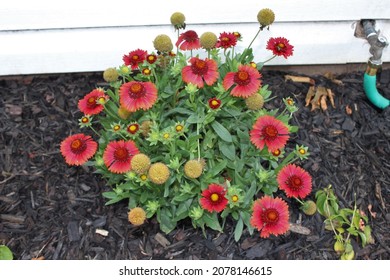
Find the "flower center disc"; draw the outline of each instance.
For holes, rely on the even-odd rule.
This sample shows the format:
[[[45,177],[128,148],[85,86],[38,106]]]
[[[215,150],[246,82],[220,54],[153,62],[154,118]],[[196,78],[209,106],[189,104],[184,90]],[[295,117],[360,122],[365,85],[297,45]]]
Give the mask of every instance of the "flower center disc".
[[[237,84],[242,86],[246,85],[250,83],[250,77],[248,73],[244,71],[240,71],[236,73],[234,80]]]
[[[133,55],[132,58],[134,60],[138,60],[139,58],[139,56],[137,55]]]
[[[279,217],[279,213],[274,209],[270,208],[271,209],[267,209],[263,212],[262,217],[263,221],[268,224],[276,223],[278,221]]]
[[[265,138],[268,139],[272,139],[276,138],[277,134],[278,136],[278,131],[274,126],[270,125],[269,125],[265,127],[264,126],[263,133]]]
[[[198,59],[192,66],[191,68],[193,72],[194,73],[198,75],[205,75],[203,74],[207,73],[208,67],[205,61]]]
[[[72,140],[71,147],[72,152],[77,153],[82,153],[86,148],[86,146],[82,140],[78,139],[77,139],[73,141]]]
[[[285,44],[281,43],[280,42],[277,46],[277,47],[280,51],[281,49],[285,48]]]
[[[129,158],[129,154],[127,149],[126,148],[120,147],[115,150],[114,155],[115,160],[124,162],[128,160]]]
[[[90,107],[94,107],[98,104],[96,104],[96,100],[95,97],[89,97],[87,101],[87,106]]]
[[[219,195],[215,193],[213,193],[210,198],[212,202],[217,202],[219,198]]]
[[[238,196],[237,195],[233,195],[232,198],[232,199],[233,202],[237,202],[238,200]]]
[[[301,178],[297,177],[299,176],[294,175],[289,178],[287,183],[291,189],[296,190],[298,190],[302,188],[302,182]]]
[[[129,94],[131,98],[139,98],[144,96],[145,91],[143,85],[140,83],[133,83],[130,87]]]

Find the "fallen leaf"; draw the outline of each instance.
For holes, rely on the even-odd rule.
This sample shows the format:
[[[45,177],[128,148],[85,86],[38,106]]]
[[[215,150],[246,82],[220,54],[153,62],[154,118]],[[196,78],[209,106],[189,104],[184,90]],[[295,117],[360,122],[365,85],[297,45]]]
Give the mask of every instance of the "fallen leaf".
[[[325,95],[324,95],[320,97],[320,106],[323,111],[326,111],[328,109],[326,101],[327,100],[327,96]]]
[[[32,258],[31,260],[45,260],[45,257],[43,256],[39,256],[41,257]]]
[[[306,95],[305,101],[306,103],[305,105],[306,107],[309,106],[310,103],[312,98],[315,96],[316,91],[314,86],[310,86],[308,91]]]
[[[372,211],[372,205],[370,204],[369,203],[368,207],[367,207],[370,213],[373,218],[376,218],[377,213]]]
[[[386,210],[386,206],[382,196],[381,188],[380,183],[376,182],[375,187],[375,195],[380,201],[381,205],[384,210]]]
[[[329,98],[331,104],[333,108],[337,108],[335,106],[334,98],[334,94],[331,89],[327,89],[327,95]]]

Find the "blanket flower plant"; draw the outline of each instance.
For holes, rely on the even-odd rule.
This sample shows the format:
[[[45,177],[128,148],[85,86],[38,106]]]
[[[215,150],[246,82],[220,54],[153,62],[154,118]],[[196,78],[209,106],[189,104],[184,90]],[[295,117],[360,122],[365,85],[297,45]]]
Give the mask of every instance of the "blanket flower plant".
[[[238,241],[246,228],[251,235],[256,228],[262,237],[284,234],[289,228],[289,211],[288,200],[294,198],[301,203],[305,212],[304,199],[311,193],[312,183],[309,173],[299,166],[299,162],[307,158],[309,154],[307,147],[292,144],[289,139],[299,129],[289,123],[293,114],[297,109],[292,98],[285,99],[283,108],[271,110],[265,106],[272,94],[267,85],[263,85],[261,70],[264,62],[254,62],[254,54],[260,51],[250,47],[260,33],[274,22],[275,16],[271,9],[262,9],[258,14],[259,30],[248,47],[241,53],[236,52],[236,46],[242,41],[242,34],[236,31],[225,31],[218,35],[212,32],[205,32],[199,36],[195,30],[186,30],[185,16],[178,12],[171,15],[171,22],[177,34],[176,43],[166,34],[157,35],[153,41],[153,51],[137,49],[123,55],[123,64],[117,68],[109,68],[102,74],[107,86],[94,89],[78,102],[82,114],[79,123],[84,132],[67,137],[61,144],[61,153],[69,165],[90,165],[105,179],[110,190],[103,193],[108,205],[120,202],[127,202],[129,222],[134,226],[138,226],[155,216],[162,231],[169,234],[182,219],[190,218],[194,227],[207,228],[222,231],[227,218],[234,223],[234,238]],[[287,39],[279,37],[269,39],[266,48],[272,52],[272,57],[265,62],[278,56],[286,58],[293,55],[293,47]],[[286,195],[286,199],[279,198],[279,194]]]

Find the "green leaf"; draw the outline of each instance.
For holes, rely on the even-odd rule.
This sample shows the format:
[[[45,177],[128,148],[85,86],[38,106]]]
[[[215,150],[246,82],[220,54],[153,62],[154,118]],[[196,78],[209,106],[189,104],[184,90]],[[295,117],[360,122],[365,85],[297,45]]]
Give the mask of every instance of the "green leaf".
[[[219,148],[222,154],[226,157],[232,161],[235,161],[236,159],[235,147],[233,143],[228,143],[221,141],[219,143]]]
[[[163,232],[167,234],[171,232],[174,228],[175,229],[177,223],[174,220],[171,213],[170,212],[167,208],[161,208],[157,213],[157,219],[160,224],[160,228]]]
[[[174,220],[177,221],[181,220],[187,217],[188,215],[189,209],[192,203],[193,199],[188,199],[190,200],[185,201],[180,204],[179,205],[175,213],[175,215]]]
[[[223,140],[227,142],[233,142],[232,137],[230,133],[223,125],[216,121],[214,121],[211,125],[214,130],[219,137]]]
[[[12,252],[8,247],[4,245],[0,245],[0,260],[13,260],[13,256]]]
[[[225,160],[222,161],[213,166],[208,173],[212,177],[214,177],[221,173],[222,170],[226,167],[227,163],[227,161]]]
[[[243,230],[243,220],[241,219],[239,219],[236,225],[234,233],[234,237],[236,242],[240,240]]]
[[[214,230],[222,232],[222,228],[218,220],[217,214],[215,213],[211,214],[209,213],[205,213],[202,217],[203,220],[207,226]]]

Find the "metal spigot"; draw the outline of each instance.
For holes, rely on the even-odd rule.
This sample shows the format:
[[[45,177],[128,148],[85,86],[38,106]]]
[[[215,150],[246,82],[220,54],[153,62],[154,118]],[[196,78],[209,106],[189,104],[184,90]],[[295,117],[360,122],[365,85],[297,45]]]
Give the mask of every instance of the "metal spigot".
[[[373,55],[369,58],[370,62],[375,65],[381,65],[382,63],[381,56],[382,58],[383,49],[389,45],[388,41],[387,40],[384,36],[379,35],[377,31],[375,29],[375,20],[364,19],[360,21],[360,22],[363,28],[365,36],[367,40],[370,45],[369,53]]]

